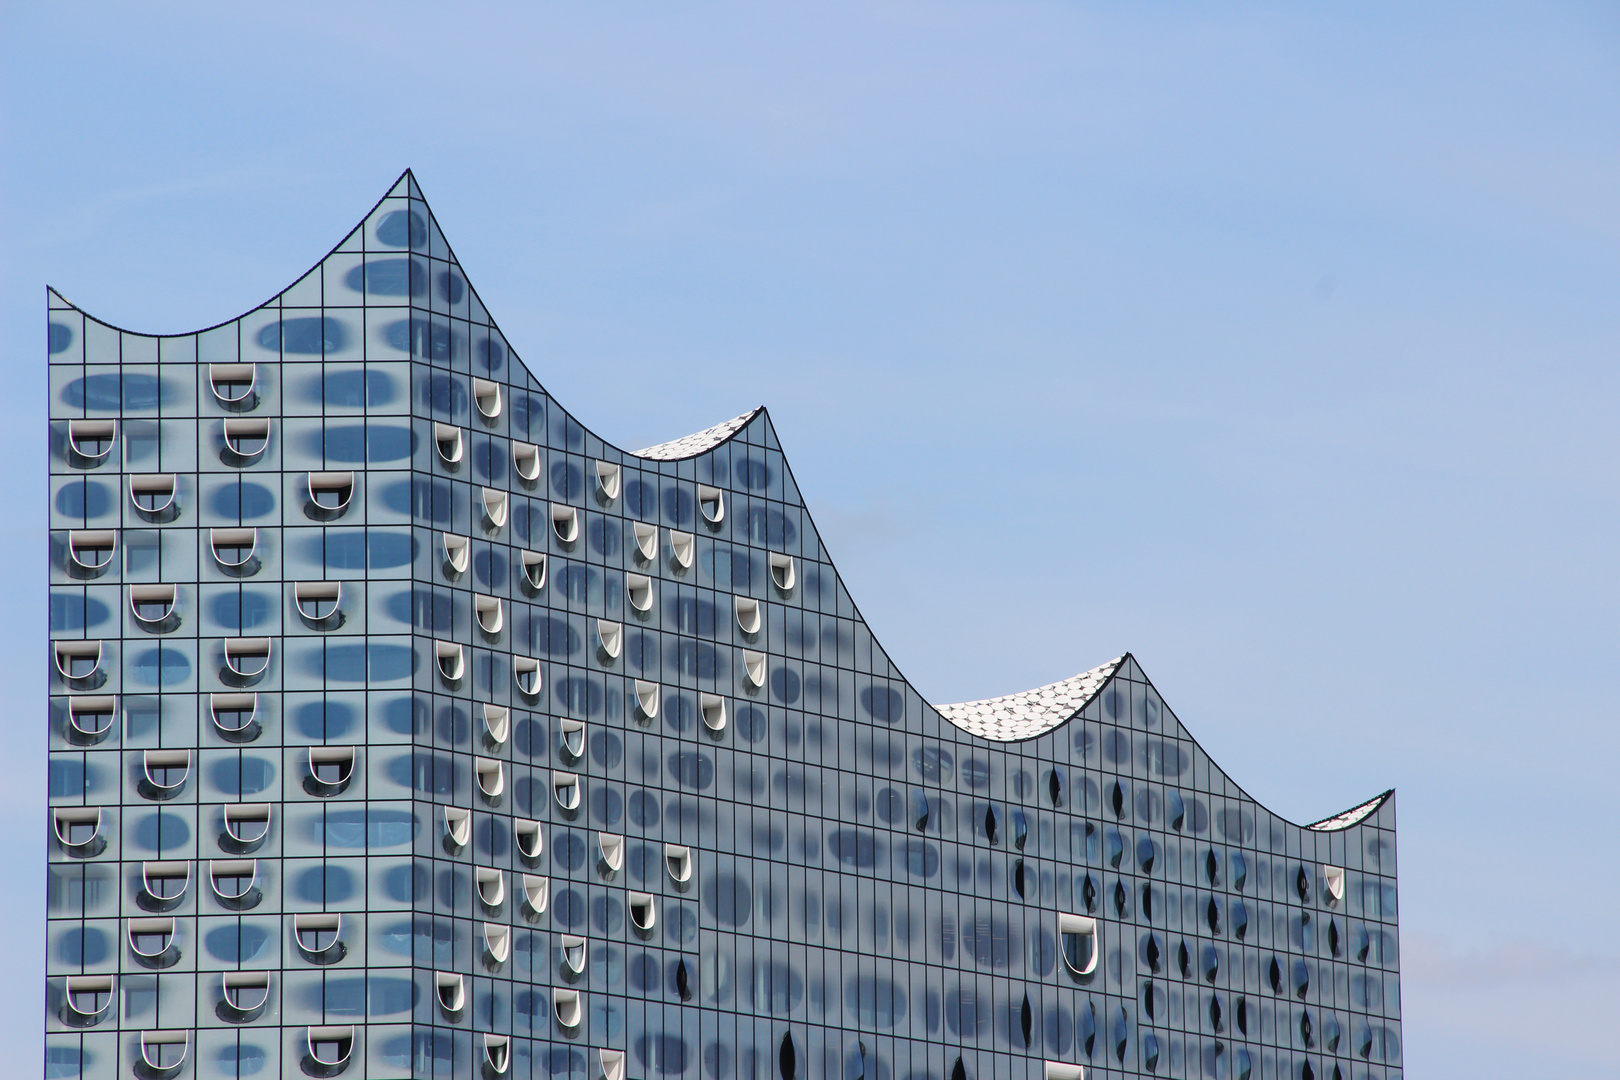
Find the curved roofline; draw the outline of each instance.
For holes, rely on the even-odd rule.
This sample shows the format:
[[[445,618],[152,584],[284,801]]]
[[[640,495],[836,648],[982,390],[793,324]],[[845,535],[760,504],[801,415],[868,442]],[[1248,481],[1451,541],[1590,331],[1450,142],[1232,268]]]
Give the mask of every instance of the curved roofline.
[[[1064,680],[995,698],[939,706],[927,701],[904,673],[897,676],[946,723],[967,735],[985,742],[1008,744],[1027,741],[1051,734],[1073,722],[1095,698],[1114,682],[1127,660],[1134,661],[1134,655],[1127,651],[1114,660]],[[1080,680],[1111,665],[1112,669],[1066,717],[1032,734],[1012,739],[995,739],[962,726],[944,712],[946,708],[993,704],[1027,696]],[[769,416],[766,406],[759,406],[732,419],[677,439],[646,447],[639,451],[629,451],[604,438],[559,403],[563,412],[591,437],[625,457],[653,461],[681,461],[707,453],[733,440],[758,419]],[[1345,829],[1359,823],[1378,811],[1394,794],[1393,787],[1372,799],[1311,824],[1301,825],[1272,810],[1234,781],[1231,776],[1182,724],[1188,738],[1222,774],[1237,787],[1241,795],[1293,827],[1323,832]],[[237,314],[200,328],[176,333],[154,333],[126,328],[93,315],[52,286],[47,285],[47,294],[59,299],[80,315],[112,330],[137,336],[161,339],[187,337],[223,327],[264,307],[270,300],[263,301]],[[393,194],[403,181],[409,179],[425,207],[426,201],[412,170],[407,167],[343,237],[305,270],[269,299],[275,299],[301,281],[338,251],[355,231],[360,229],[386,199],[400,197]],[[684,443],[697,440],[712,433],[719,435],[713,441],[698,443],[689,453],[684,446],[677,456],[665,457],[649,454],[664,448],[674,449]],[[555,398],[507,341],[510,356],[554,403]],[[859,605],[846,587],[845,592],[856,615],[871,633],[874,644],[883,651],[885,659],[894,666],[868,621],[860,613]],[[492,327],[498,330],[498,326],[463,267],[462,273],[468,289],[478,300]],[[824,551],[826,546],[806,500],[802,508]],[[440,235],[455,264],[461,265],[441,228]],[[783,466],[791,471],[783,450]],[[1143,678],[1153,685],[1143,671]],[[429,216],[436,218],[429,208]]]

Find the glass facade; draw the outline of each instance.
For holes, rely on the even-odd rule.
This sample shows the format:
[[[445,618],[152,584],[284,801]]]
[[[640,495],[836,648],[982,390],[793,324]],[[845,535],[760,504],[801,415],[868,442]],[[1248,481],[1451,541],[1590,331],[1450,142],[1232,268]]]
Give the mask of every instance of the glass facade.
[[[560,407],[517,360],[464,276],[409,174],[303,279],[256,311],[202,332],[161,338],[115,330],[50,294],[50,791],[46,1077],[556,1077],[619,1080],[1066,1080],[1129,1076],[1391,1080],[1401,1073],[1393,794],[1311,827],[1285,822],[1244,794],[1197,746],[1129,654],[1057,686],[992,702],[934,706],[921,700],[875,642],[824,551],[763,409],[687,439],[631,454],[604,443]]]

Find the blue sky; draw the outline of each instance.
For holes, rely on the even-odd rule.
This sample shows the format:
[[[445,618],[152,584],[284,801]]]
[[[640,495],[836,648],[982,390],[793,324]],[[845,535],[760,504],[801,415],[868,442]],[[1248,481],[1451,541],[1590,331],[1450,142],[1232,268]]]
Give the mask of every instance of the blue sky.
[[[0,856],[14,866],[0,914],[32,927],[43,910],[44,284],[129,329],[179,333],[232,317],[284,288],[343,235],[409,165],[473,281],[518,353],[557,397],[606,438],[634,448],[767,404],[826,540],[874,631],[926,698],[984,697],[1059,679],[1130,649],[1216,760],[1272,809],[1306,822],[1399,787],[1406,1052],[1412,1076],[1620,1075],[1609,1015],[1620,996],[1616,813],[1616,479],[1620,258],[1620,10],[1602,5],[1141,5],[871,3],[839,5],[12,4],[0,13],[0,342],[12,382],[0,401],[3,554],[25,570],[0,576],[0,681],[14,689],[0,776]],[[39,1042],[39,979],[0,983],[0,1026],[13,1046]],[[40,971],[37,936],[7,934],[0,954],[12,971]]]

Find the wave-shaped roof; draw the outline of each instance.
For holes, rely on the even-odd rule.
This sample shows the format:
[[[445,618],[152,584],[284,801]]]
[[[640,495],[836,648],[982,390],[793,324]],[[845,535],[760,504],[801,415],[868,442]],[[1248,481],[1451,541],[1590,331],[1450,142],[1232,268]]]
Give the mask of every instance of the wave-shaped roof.
[[[633,456],[651,460],[672,461],[694,456],[719,446],[738,432],[760,412],[760,408],[755,408],[736,417],[695,433],[670,441],[631,452]]]
[[[1118,668],[1124,657],[1120,656],[1104,664],[1064,680],[1040,687],[990,699],[934,706],[941,716],[965,731],[991,741],[1014,741],[1033,738],[1059,726],[1079,712],[1099,691]]]

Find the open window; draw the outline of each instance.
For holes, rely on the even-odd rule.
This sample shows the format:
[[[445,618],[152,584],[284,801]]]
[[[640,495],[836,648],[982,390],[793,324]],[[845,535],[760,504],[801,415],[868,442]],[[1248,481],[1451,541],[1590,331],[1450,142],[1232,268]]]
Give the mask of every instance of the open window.
[[[209,382],[212,393],[221,406],[234,410],[249,410],[257,404],[257,396],[255,392],[256,376],[256,365],[251,363],[220,363],[209,365]]]
[[[176,919],[172,917],[128,919],[127,931],[130,950],[137,963],[150,968],[161,968],[170,966],[178,960],[180,955]]]
[[[684,885],[693,878],[693,861],[691,851],[688,846],[672,844],[664,844],[665,866],[670,879],[678,885]]]
[[[355,479],[354,472],[312,472],[308,474],[309,515],[317,519],[328,520],[342,516],[348,508],[354,495]]]
[[[485,922],[483,926],[484,952],[489,965],[498,967],[506,962],[510,956],[511,942],[511,928],[502,924]]]
[[[117,421],[109,419],[75,419],[68,422],[68,437],[72,463],[81,467],[98,465],[108,457],[116,443],[117,431]]]
[[[68,698],[68,733],[74,741],[85,743],[99,742],[110,733],[117,713],[117,696],[88,696],[82,695]]]
[[[756,689],[761,688],[765,685],[766,677],[766,656],[762,653],[743,649],[742,653],[745,678],[748,685]]]
[[[1065,965],[1073,976],[1086,976],[1092,974],[1098,965],[1099,951],[1097,936],[1097,920],[1092,917],[1060,912],[1058,919],[1060,946]]]
[[[780,553],[771,553],[768,558],[772,578],[775,585],[782,592],[791,592],[796,584],[796,565],[793,556]]]
[[[609,873],[617,873],[622,869],[624,860],[625,842],[623,835],[603,832],[598,832],[598,845],[600,861]]]
[[[584,973],[587,957],[587,947],[585,938],[575,935],[561,934],[558,940],[565,977],[576,977]]]
[[[644,614],[649,613],[653,610],[655,593],[652,580],[649,576],[635,573],[626,573],[627,599],[630,607],[635,611]]]
[[[257,860],[251,859],[234,860],[212,860],[209,867],[210,885],[216,900],[225,907],[239,910],[253,908],[262,898],[262,891],[257,884]]]
[[[699,694],[700,713],[706,727],[712,732],[718,733],[723,731],[727,724],[727,711],[725,699],[719,695],[704,692]]]
[[[658,529],[656,525],[637,521],[632,523],[636,551],[644,562],[652,562],[656,560],[658,548]]]
[[[238,528],[215,528],[210,530],[210,542],[213,558],[222,570],[234,576],[244,576],[258,570],[257,547],[257,529],[250,527]]]
[[[462,974],[439,971],[435,975],[436,996],[441,1009],[448,1015],[454,1016],[462,1012],[466,1004],[465,980]]]
[[[623,628],[621,623],[598,619],[596,625],[598,645],[601,653],[609,659],[617,659],[622,651],[623,641]]]
[[[465,449],[462,429],[453,425],[435,421],[433,425],[433,435],[436,452],[442,464],[452,468],[459,465],[463,460]]]
[[[102,644],[101,640],[56,641],[54,648],[55,665],[62,678],[71,685],[87,687],[105,680],[101,672]]]
[[[558,1024],[565,1028],[573,1029],[579,1026],[583,1017],[583,1009],[579,992],[571,989],[554,989],[553,994],[553,1005]]]
[[[77,576],[90,577],[99,575],[110,567],[116,552],[117,531],[113,530],[75,530],[68,533],[67,553],[69,558],[69,569],[75,572]]]
[[[272,806],[268,803],[226,805],[223,810],[225,836],[221,838],[224,846],[241,853],[254,850],[267,838],[271,824]]]
[[[443,560],[447,576],[452,578],[466,572],[470,563],[470,540],[466,537],[443,532],[442,537]]]
[[[492,909],[499,908],[505,899],[505,876],[503,871],[494,868],[480,867],[475,870],[475,884],[480,902],[486,907]]]
[[[80,975],[67,977],[66,982],[62,1020],[71,1026],[83,1027],[98,1023],[108,1015],[115,999],[115,981],[112,975]]]
[[[222,980],[222,1003],[219,1011],[223,1018],[239,1023],[247,1022],[261,1015],[269,1000],[269,973],[262,971],[231,971],[224,974]]]
[[[636,929],[649,934],[656,926],[656,905],[653,894],[633,891],[628,893],[628,910],[631,923]]]
[[[597,1052],[602,1074],[602,1080],[625,1080],[626,1074],[625,1055],[624,1051],[602,1048]]]
[[[581,804],[581,790],[578,774],[553,770],[552,775],[552,785],[556,802],[561,809],[567,812],[576,812]]]
[[[307,1039],[308,1055],[306,1071],[318,1076],[334,1076],[345,1070],[351,1059],[355,1038],[355,1028],[351,1026],[309,1027]]]
[[[532,699],[542,691],[542,675],[539,661],[533,658],[513,655],[514,682],[519,692]]]
[[[102,812],[100,807],[59,807],[54,810],[54,831],[59,842],[68,854],[80,857],[86,857],[98,854],[105,846],[105,840],[100,833]]]
[[[510,1036],[487,1033],[482,1036],[485,1066],[486,1071],[496,1076],[503,1076],[509,1071],[511,1058]]]
[[[532,483],[539,478],[541,466],[539,448],[534,444],[513,440],[511,445],[514,471],[521,480]]]
[[[554,503],[550,505],[550,518],[553,531],[558,541],[564,544],[572,544],[577,540],[580,529],[578,508]]]
[[[547,557],[545,553],[523,550],[521,554],[521,564],[524,581],[530,590],[537,592],[544,589],[547,575]]]
[[[142,1031],[140,1038],[140,1050],[142,1063],[151,1075],[165,1078],[178,1076],[186,1060],[189,1048],[190,1032],[186,1030],[165,1030],[161,1031]]]
[[[492,421],[498,418],[502,411],[502,397],[500,384],[490,380],[474,377],[472,381],[472,394],[477,411],[485,420]]]
[[[342,583],[338,581],[308,581],[294,583],[295,606],[301,618],[314,629],[327,630],[337,628],[344,621],[340,610],[342,595]]]
[[[492,529],[499,529],[505,526],[509,512],[509,498],[506,492],[486,487],[481,490],[481,500],[488,527]]]
[[[504,626],[504,607],[500,598],[492,596],[478,595],[474,598],[475,616],[482,631],[488,635],[498,635]]]
[[[737,623],[742,632],[748,635],[754,635],[760,632],[763,620],[759,601],[751,597],[735,596],[734,601],[735,614]]]
[[[192,865],[187,861],[162,861],[142,863],[142,890],[138,900],[142,907],[151,911],[167,911],[178,905],[184,897],[189,885]]]
[[[226,639],[223,646],[224,659],[229,673],[240,681],[253,680],[263,676],[269,668],[271,652],[271,639],[267,637]]]
[[[497,747],[504,745],[509,737],[511,728],[509,709],[505,706],[486,703],[482,708],[485,740],[490,746]]]
[[[305,785],[310,794],[320,797],[332,797],[345,790],[353,776],[356,764],[356,748],[352,746],[311,746],[308,752],[308,775]]]
[[[1344,868],[1323,864],[1322,869],[1325,893],[1325,897],[1330,905],[1336,906],[1343,901],[1345,886],[1345,872]]]
[[[478,788],[488,802],[497,803],[504,791],[505,784],[503,763],[497,759],[478,757],[475,761],[475,771]]]
[[[179,794],[189,776],[191,765],[191,751],[187,749],[151,749],[143,752],[143,774],[138,786],[140,794],[146,798],[156,800],[168,800]]]
[[[297,946],[303,956],[311,962],[324,965],[334,963],[346,954],[346,948],[341,940],[342,926],[342,913],[323,912],[298,914],[294,916],[294,933]]]
[[[540,822],[528,819],[515,819],[513,823],[514,839],[520,858],[532,865],[542,858],[544,851],[544,833]]]
[[[241,467],[254,463],[263,455],[268,447],[271,433],[271,421],[266,418],[228,418],[223,421],[221,458],[227,464]]]
[[[210,695],[210,714],[215,730],[223,739],[233,742],[248,742],[258,737],[262,729],[258,714],[258,693],[216,693]]]
[[[637,706],[643,717],[649,720],[657,718],[660,702],[660,685],[654,682],[643,680],[635,680],[635,692]]]
[[[672,529],[669,534],[670,540],[671,558],[676,567],[683,570],[690,570],[694,564],[695,546],[695,539],[693,534]]]
[[[550,877],[525,874],[523,879],[524,904],[533,915],[543,915],[548,907]]]
[[[569,718],[559,718],[558,723],[558,746],[562,755],[573,760],[577,760],[583,757],[585,748],[585,722]]]
[[[443,810],[444,846],[453,853],[466,847],[470,840],[471,826],[471,810],[446,805]]]
[[[599,497],[606,502],[611,502],[618,498],[621,489],[622,471],[619,465],[601,461],[596,461],[594,468]]]
[[[440,674],[448,682],[459,682],[465,673],[465,658],[463,646],[457,642],[435,641],[435,659]]]
[[[176,611],[176,586],[172,584],[129,585],[129,600],[131,613],[136,624],[143,630],[156,633],[174,629],[180,624]]]
[[[1066,1062],[1044,1061],[1044,1080],[1084,1080],[1084,1070],[1083,1066]]]
[[[132,505],[143,518],[153,521],[168,521],[178,514],[176,503],[177,480],[176,473],[131,475],[129,483]]]
[[[719,488],[700,484],[697,487],[697,498],[699,509],[705,521],[712,525],[718,526],[723,520],[725,513],[724,494]]]

